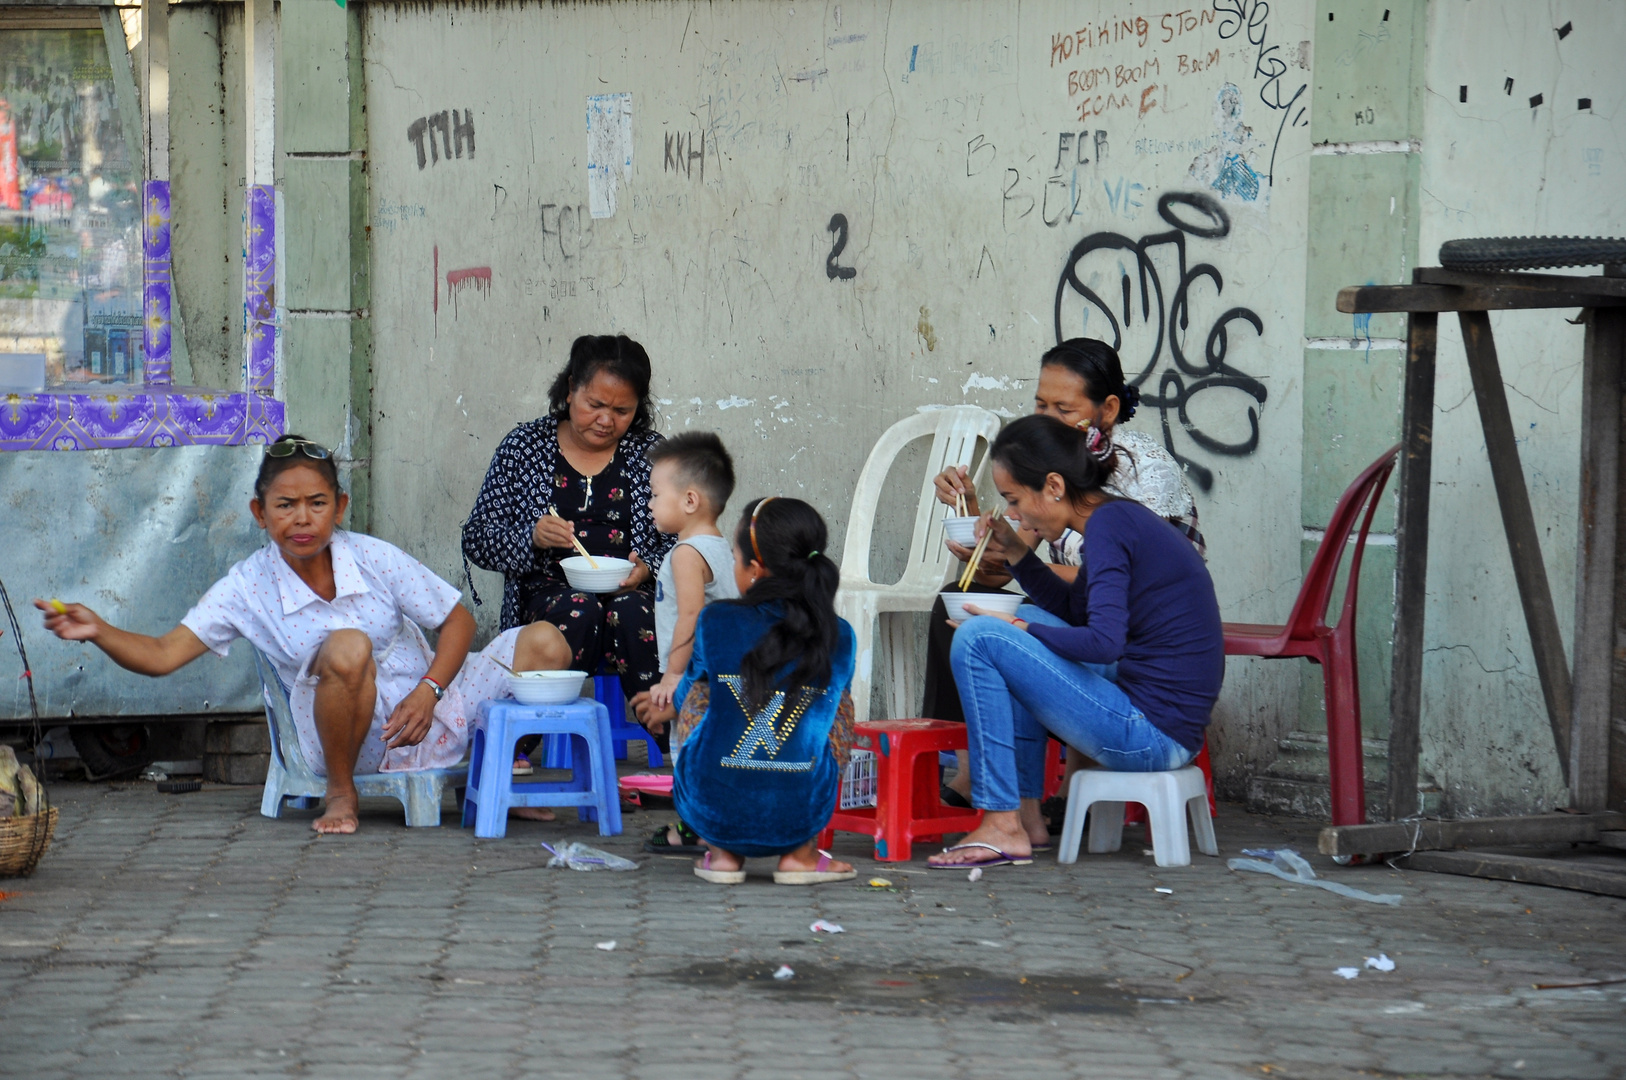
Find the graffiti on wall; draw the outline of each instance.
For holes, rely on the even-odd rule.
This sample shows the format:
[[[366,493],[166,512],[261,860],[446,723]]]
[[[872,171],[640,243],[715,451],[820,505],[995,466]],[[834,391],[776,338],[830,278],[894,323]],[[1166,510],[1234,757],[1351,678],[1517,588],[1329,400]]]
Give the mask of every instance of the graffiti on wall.
[[[1120,353],[1127,381],[1141,390],[1143,407],[1159,413],[1164,445],[1204,492],[1212,489],[1213,472],[1190,456],[1189,445],[1220,457],[1252,454],[1259,444],[1259,408],[1267,399],[1266,385],[1228,361],[1235,324],[1251,326],[1255,337],[1263,333],[1263,322],[1253,310],[1240,306],[1224,307],[1205,324],[1194,308],[1207,312],[1225,291],[1222,272],[1209,262],[1188,263],[1188,247],[1225,238],[1231,230],[1230,218],[1215,197],[1202,192],[1172,192],[1157,199],[1157,214],[1169,228],[1134,237],[1110,231],[1094,232],[1075,245],[1064,264],[1056,292],[1054,319],[1056,339],[1085,335],[1110,342]],[[1245,408],[1247,436],[1214,433],[1203,426],[1236,414],[1235,408]],[[1193,401],[1205,394],[1200,418],[1194,414]],[[1175,420],[1186,443],[1176,442]]]
[[[1270,41],[1269,25],[1270,5],[1266,0],[1212,0],[1214,10],[1221,16],[1216,29],[1221,40],[1231,40],[1241,33],[1254,50],[1254,78],[1257,82],[1259,99],[1271,112],[1280,114],[1265,177],[1273,183],[1276,155],[1284,130],[1288,127],[1308,126],[1307,106],[1299,103],[1308,90],[1308,81],[1301,81],[1296,90],[1288,90],[1289,60],[1281,45]],[[1305,67],[1305,59],[1300,54],[1298,66]]]
[[[839,265],[837,261],[847,246],[849,235],[849,225],[846,216],[841,213],[835,213],[830,220],[826,230],[833,235],[832,247],[826,259],[826,273],[829,280],[850,280],[856,277],[857,271],[855,267]]]
[[[427,164],[438,164],[443,158],[450,162],[454,157],[462,159],[466,148],[468,156],[472,161],[475,154],[475,128],[471,109],[460,111],[452,109],[416,119],[407,127],[407,139],[415,147],[418,170],[423,170]]]
[[[686,178],[693,178],[697,163],[701,181],[704,182],[704,166],[706,150],[706,134],[704,130],[697,133],[665,133],[665,149],[662,171],[682,174]]]

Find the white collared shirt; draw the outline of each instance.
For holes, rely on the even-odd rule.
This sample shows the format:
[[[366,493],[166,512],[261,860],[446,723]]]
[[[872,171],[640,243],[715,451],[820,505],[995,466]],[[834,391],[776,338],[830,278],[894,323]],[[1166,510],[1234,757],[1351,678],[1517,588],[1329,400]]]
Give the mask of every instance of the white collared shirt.
[[[461,600],[461,593],[417,560],[388,542],[364,534],[335,530],[331,546],[336,593],[332,602],[320,598],[293,570],[272,543],[237,564],[201,598],[181,621],[211,650],[224,657],[233,641],[241,636],[268,655],[287,691],[303,754],[319,773],[325,772],[314,716],[315,681],[308,669],[322,643],[337,629],[358,629],[371,639],[376,667],[374,733],[364,746],[359,772],[451,766],[462,756],[472,707],[485,698],[501,696],[501,672],[494,664],[467,665],[436,709],[434,725],[421,744],[386,751],[376,737],[395,706],[416,687],[434,657],[420,627],[439,628]],[[505,662],[512,660],[512,633],[488,646]]]
[[[420,627],[439,628],[460,600],[461,593],[417,560],[388,542],[364,534],[335,530],[331,547],[336,594],[332,602],[321,599],[290,567],[274,544],[268,544],[236,565],[202,597],[182,621],[209,649],[224,657],[232,641],[242,636],[271,658],[286,685],[291,685],[331,632],[346,628],[364,631],[374,643],[374,657],[391,670],[411,675],[417,662],[403,640],[391,649],[403,627],[403,616]],[[425,668],[417,667],[414,682]]]

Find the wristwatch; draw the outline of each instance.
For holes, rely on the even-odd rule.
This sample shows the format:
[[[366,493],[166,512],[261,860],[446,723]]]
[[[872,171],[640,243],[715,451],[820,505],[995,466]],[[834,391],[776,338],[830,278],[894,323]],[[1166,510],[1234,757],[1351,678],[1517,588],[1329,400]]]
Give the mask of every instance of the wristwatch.
[[[420,679],[420,683],[428,685],[433,693],[437,703],[441,701],[445,692],[445,688],[427,675]]]

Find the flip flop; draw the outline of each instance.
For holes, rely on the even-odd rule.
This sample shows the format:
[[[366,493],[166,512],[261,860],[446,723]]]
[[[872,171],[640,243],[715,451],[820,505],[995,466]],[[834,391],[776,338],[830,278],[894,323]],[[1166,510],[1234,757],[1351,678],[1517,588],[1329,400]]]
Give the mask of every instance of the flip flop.
[[[650,838],[643,846],[644,851],[657,854],[668,855],[702,856],[708,853],[709,849],[702,844],[698,835],[680,820],[662,826],[651,834]],[[685,844],[675,845],[669,843],[668,832],[672,830],[676,830],[680,838],[684,840]]]
[[[735,871],[714,870],[710,868],[712,854],[711,850],[707,849],[700,866],[694,867],[694,874],[701,879],[714,884],[735,885],[743,883],[747,876],[746,872],[743,868]]]
[[[520,756],[515,759],[512,766],[511,775],[516,776],[529,776],[533,774],[534,768],[531,762],[525,756]]]
[[[815,869],[811,871],[775,871],[773,876],[775,884],[796,886],[801,885],[812,885],[854,879],[856,875],[856,868],[845,871],[834,871],[828,869],[833,857],[827,852],[820,850]]]
[[[983,849],[994,852],[998,858],[981,861],[950,864],[940,864],[928,863],[928,869],[951,870],[962,870],[974,867],[1021,866],[1030,865],[1033,861],[1031,857],[1009,854],[990,844],[979,842],[970,842],[943,848],[944,853],[970,849]]]

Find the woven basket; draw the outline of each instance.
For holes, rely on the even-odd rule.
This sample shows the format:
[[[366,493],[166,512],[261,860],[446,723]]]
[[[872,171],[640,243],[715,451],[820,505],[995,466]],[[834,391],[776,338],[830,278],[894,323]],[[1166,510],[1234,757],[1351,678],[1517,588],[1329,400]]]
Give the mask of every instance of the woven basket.
[[[31,816],[0,819],[0,876],[29,876],[50,846],[59,815],[58,808],[52,807],[41,814]]]

